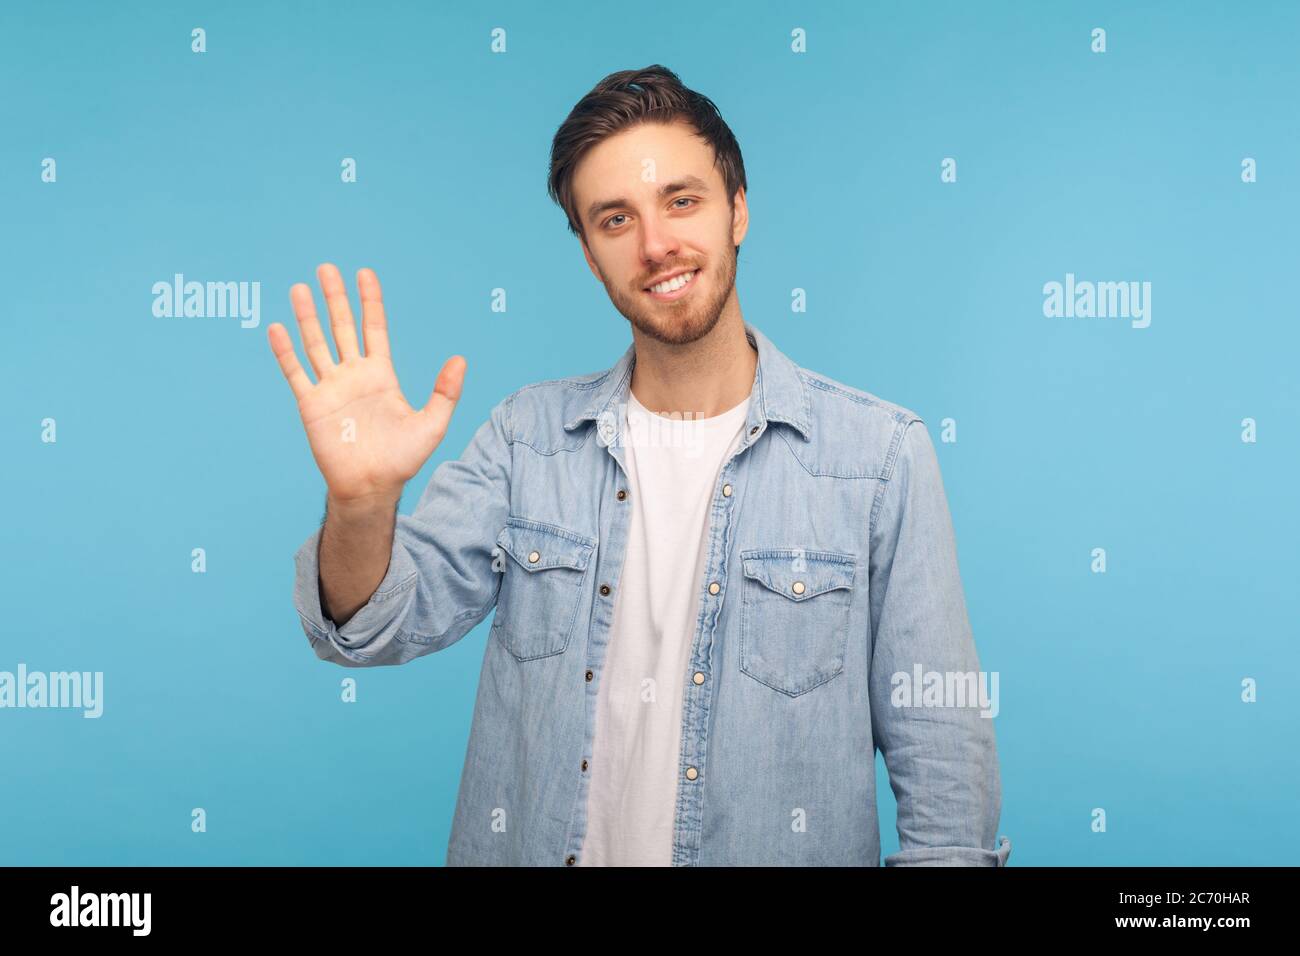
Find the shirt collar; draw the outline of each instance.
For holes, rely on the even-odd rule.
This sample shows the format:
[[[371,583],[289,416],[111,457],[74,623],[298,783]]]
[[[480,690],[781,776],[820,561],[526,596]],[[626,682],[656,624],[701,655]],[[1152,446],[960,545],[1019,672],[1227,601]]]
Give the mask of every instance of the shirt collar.
[[[746,337],[757,348],[758,358],[750,405],[749,418],[751,425],[763,426],[769,421],[780,421],[796,429],[805,440],[810,439],[811,422],[807,387],[796,365],[753,325],[746,320],[742,320]],[[599,382],[586,406],[562,427],[570,432],[585,422],[608,418],[607,410],[626,402],[635,355],[635,342]]]

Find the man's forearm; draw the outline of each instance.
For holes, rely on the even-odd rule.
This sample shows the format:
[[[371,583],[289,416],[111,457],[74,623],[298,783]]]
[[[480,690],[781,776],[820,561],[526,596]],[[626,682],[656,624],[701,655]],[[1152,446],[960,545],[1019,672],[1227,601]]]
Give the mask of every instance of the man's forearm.
[[[387,573],[395,530],[396,514],[401,492],[394,496],[380,496],[341,503],[327,497],[326,517],[320,540],[319,565],[321,606],[326,615],[340,628],[367,603]]]

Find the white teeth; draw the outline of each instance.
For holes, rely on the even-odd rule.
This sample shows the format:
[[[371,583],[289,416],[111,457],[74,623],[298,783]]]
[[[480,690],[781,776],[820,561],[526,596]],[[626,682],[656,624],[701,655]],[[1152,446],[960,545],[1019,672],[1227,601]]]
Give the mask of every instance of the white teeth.
[[[690,271],[674,278],[650,287],[650,291],[657,293],[664,294],[677,290],[687,284],[695,275],[695,271]]]

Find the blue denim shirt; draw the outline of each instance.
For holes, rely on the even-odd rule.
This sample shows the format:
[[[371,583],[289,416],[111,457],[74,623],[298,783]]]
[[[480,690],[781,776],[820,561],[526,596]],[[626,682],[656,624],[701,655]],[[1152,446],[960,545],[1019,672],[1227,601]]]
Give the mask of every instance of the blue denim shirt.
[[[1006,865],[1011,842],[994,843],[1002,798],[992,718],[931,686],[930,707],[904,692],[908,678],[980,671],[960,581],[953,530],[932,439],[916,413],[797,366],[749,322],[743,325],[759,357],[742,440],[718,477],[709,516],[706,565],[685,674],[672,865],[880,865],[874,751],[882,752],[897,801],[900,848],[885,865]],[[459,459],[439,464],[411,516],[398,515],[389,568],[370,601],[340,628],[322,613],[318,585],[318,529],[296,553],[295,603],[317,657],[348,667],[396,665],[445,649],[496,610],[487,641],[447,856],[448,865],[575,865],[583,851],[597,697],[628,536],[629,504],[619,408],[626,401],[636,352],[632,346],[611,370],[524,386],[498,403]]]

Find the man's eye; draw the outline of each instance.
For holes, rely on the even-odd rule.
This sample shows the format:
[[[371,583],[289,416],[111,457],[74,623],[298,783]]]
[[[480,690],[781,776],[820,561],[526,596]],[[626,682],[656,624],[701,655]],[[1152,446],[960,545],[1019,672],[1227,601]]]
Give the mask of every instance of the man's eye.
[[[625,218],[623,214],[617,214],[614,216],[610,217],[610,219],[606,220],[605,225],[607,228],[612,224],[614,224],[614,220],[621,218]]]
[[[693,203],[695,200],[689,197],[681,197],[674,201],[677,202],[688,202]],[[680,208],[685,208],[683,207],[677,207]]]

